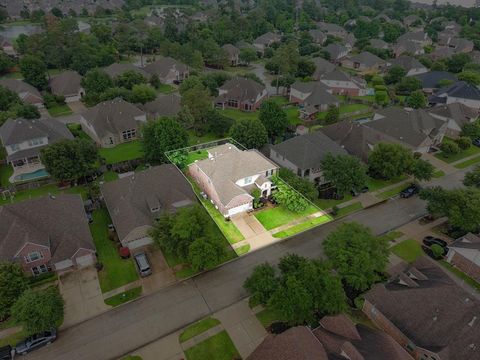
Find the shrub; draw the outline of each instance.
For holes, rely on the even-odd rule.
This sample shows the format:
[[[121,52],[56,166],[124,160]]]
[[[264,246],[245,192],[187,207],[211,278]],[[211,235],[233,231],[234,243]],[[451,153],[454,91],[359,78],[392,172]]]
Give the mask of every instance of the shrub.
[[[456,142],[460,149],[464,150],[469,149],[472,144],[472,140],[468,137],[464,136],[457,139]]]
[[[444,250],[440,245],[436,244],[435,244],[431,246],[432,253],[433,255],[436,259],[439,259],[443,257]]]
[[[440,148],[443,153],[444,153],[445,157],[447,157],[454,154],[458,154],[460,152],[460,148],[456,143],[450,142],[445,142],[440,145]]]

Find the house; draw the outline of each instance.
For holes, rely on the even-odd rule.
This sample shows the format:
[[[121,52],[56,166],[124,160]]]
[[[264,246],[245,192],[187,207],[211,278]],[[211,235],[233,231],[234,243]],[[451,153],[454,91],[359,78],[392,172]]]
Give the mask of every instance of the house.
[[[428,71],[428,72],[416,75],[414,76],[422,82],[422,88],[425,93],[432,94],[437,88],[444,87],[440,84],[444,81],[449,81],[453,83],[457,81],[457,77],[453,74],[449,72],[445,71]]]
[[[341,59],[342,59],[347,56],[349,52],[348,48],[338,43],[332,43],[323,48],[323,50],[324,50],[328,53],[330,57],[330,61],[334,63],[339,63]]]
[[[348,74],[339,70],[335,70],[326,74],[325,74],[320,77],[320,81],[327,86],[330,90],[332,94],[337,95],[362,96],[368,95],[367,85],[366,81],[360,78],[351,76]]]
[[[84,90],[81,84],[82,78],[83,77],[74,71],[65,71],[51,78],[49,83],[52,94],[58,96],[62,96],[65,98],[65,102],[69,103],[70,102],[80,101],[84,94]]]
[[[395,57],[397,57],[405,53],[410,54],[415,56],[417,55],[421,55],[425,53],[424,49],[422,45],[416,42],[407,40],[400,40],[394,45],[392,50]]]
[[[336,24],[332,23],[328,23],[320,21],[321,22],[317,22],[317,27],[321,30],[328,35],[329,35],[342,39],[344,39],[348,34],[347,30],[346,30],[342,27]]]
[[[458,239],[449,245],[449,250],[447,256],[447,261],[478,282],[480,279],[480,236],[471,233],[469,233]]]
[[[270,146],[270,159],[282,167],[289,169],[300,177],[305,178],[317,184],[321,184],[325,182],[322,176],[321,164],[325,157],[329,154],[333,155],[348,154],[343,148],[320,131],[315,131],[304,135],[296,136],[276,145]]]
[[[161,82],[165,84],[180,83],[189,76],[189,70],[188,66],[170,57],[161,57],[161,58],[145,66],[144,69],[150,76],[156,74]]]
[[[158,94],[155,100],[147,103],[138,105],[139,109],[143,110],[147,115],[147,119],[157,119],[161,117],[172,117],[176,115],[181,109],[181,96],[175,93],[169,94]]]
[[[436,47],[432,52],[427,55],[432,61],[436,61],[450,58],[452,56],[455,54],[455,50],[453,48],[449,47]]]
[[[428,68],[427,68],[415,58],[410,56],[402,55],[394,59],[390,60],[390,66],[398,66],[402,68],[406,71],[406,76],[412,76],[428,72]]]
[[[431,39],[426,32],[419,30],[421,31],[413,31],[407,32],[398,37],[397,42],[407,41],[416,43],[420,45],[422,47],[428,46],[432,44],[432,40]]]
[[[316,57],[312,59],[311,59],[313,63],[314,62],[316,69],[315,67],[315,71],[311,77],[315,80],[320,80],[321,76],[327,73],[329,73],[335,70],[335,65],[321,57]]]
[[[349,51],[351,51],[355,45],[355,44],[357,40],[354,34],[352,33],[348,33],[346,37],[343,40],[344,45],[346,46]]]
[[[454,49],[456,54],[457,53],[468,53],[472,52],[474,48],[474,44],[473,41],[463,38],[452,38],[448,45],[449,47]]]
[[[308,31],[309,35],[312,37],[313,43],[317,44],[318,45],[323,45],[327,39],[327,35],[325,33],[318,29],[312,29]]]
[[[111,78],[114,79],[126,72],[128,71],[132,71],[143,76],[143,77],[148,80],[152,76],[143,69],[132,64],[114,63],[101,69]]]
[[[31,85],[21,80],[13,79],[0,79],[0,85],[16,93],[19,97],[24,103],[36,106],[38,108],[43,108],[44,106],[43,101],[43,97],[37,89]]]
[[[390,47],[390,45],[386,42],[384,40],[378,39],[371,39],[370,42],[370,47],[380,50],[388,50]]]
[[[237,214],[253,210],[253,197],[250,193],[257,188],[260,192],[262,197],[269,197],[274,186],[270,178],[277,173],[279,167],[256,150],[248,150],[242,151],[232,144],[228,143],[208,150],[208,159],[197,161],[190,165],[188,171],[218,210],[227,218]]]
[[[429,114],[434,117],[442,120],[447,122],[446,136],[456,139],[460,136],[462,129],[465,124],[471,123],[477,120],[479,116],[479,112],[478,109],[474,109],[467,106],[461,103],[451,103],[449,104],[438,105],[429,109],[428,110]]]
[[[387,63],[386,61],[371,53],[366,51],[359,54],[347,57],[341,61],[342,66],[346,68],[353,69],[359,71],[363,73],[374,73],[380,71],[386,67]]]
[[[409,15],[403,18],[403,22],[405,26],[410,27],[413,25],[418,24],[423,24],[423,22],[419,16],[414,14],[410,15]]]
[[[239,65],[239,57],[240,51],[238,48],[231,44],[226,44],[222,46],[222,48],[227,55],[227,58],[231,66],[235,66]]]
[[[95,248],[89,228],[87,218],[80,195],[68,194],[40,197],[11,204],[0,207],[0,261],[18,262],[25,272],[32,275],[38,275],[51,271],[61,272],[93,265],[96,263]]]
[[[236,77],[225,82],[219,89],[219,95],[215,100],[216,106],[223,109],[228,108],[232,108],[247,111],[254,111],[259,108],[262,102],[267,98],[268,94],[265,86],[251,79],[239,77]]]
[[[300,105],[300,116],[304,119],[312,119],[318,112],[327,110],[329,105],[339,106],[339,100],[329,92],[327,86],[322,83],[317,81],[313,82],[302,82],[296,81],[290,88],[289,101]]]
[[[148,234],[158,217],[165,212],[174,212],[183,207],[197,203],[197,198],[190,185],[173,164],[165,164],[147,169],[111,182],[101,184],[101,192],[104,199],[121,244],[132,249],[151,244],[152,240]]]
[[[41,149],[49,145],[64,139],[73,140],[73,136],[66,126],[66,125],[55,119],[50,118],[30,119],[8,119],[0,128],[0,139],[6,151],[6,160],[13,168],[13,173],[8,181],[12,182],[25,181],[41,177],[45,177],[49,174],[45,171],[45,167],[40,160],[40,153]]]
[[[140,127],[142,123],[146,122],[146,114],[142,110],[120,98],[103,102],[98,104],[94,107],[81,114],[80,121],[83,130],[101,147],[109,148],[127,142],[140,138]]]
[[[16,56],[17,54],[15,50],[11,41],[4,37],[0,35],[0,49],[4,51],[5,53],[6,54],[10,56]]]
[[[448,104],[456,102],[462,103],[466,105],[475,109],[480,109],[480,89],[477,87],[463,81],[458,81],[453,84],[439,89],[432,94],[429,98],[429,102],[432,104]]]
[[[312,331],[309,327],[303,326],[293,327],[278,335],[269,334],[246,360],[312,360],[350,360],[355,359],[362,360],[366,359],[391,360],[414,360],[391,336],[384,332],[361,324],[355,324],[345,315],[341,314],[334,316],[326,316],[321,319],[318,327]]]
[[[375,284],[364,296],[363,312],[372,320],[374,324],[394,338],[398,343],[413,355],[415,359],[450,360],[476,359],[480,357],[480,324],[478,311],[480,304],[476,299],[450,278],[442,268],[430,259],[422,257],[386,283]]]
[[[257,52],[263,56],[265,49],[272,46],[273,44],[278,43],[281,41],[281,35],[272,32],[268,32],[258,37],[253,41],[253,45]]]

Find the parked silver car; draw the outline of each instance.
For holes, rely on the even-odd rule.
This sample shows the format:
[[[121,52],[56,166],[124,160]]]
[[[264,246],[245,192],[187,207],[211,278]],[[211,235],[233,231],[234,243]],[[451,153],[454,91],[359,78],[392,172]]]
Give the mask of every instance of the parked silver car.
[[[145,277],[152,274],[152,272],[150,264],[146,255],[143,251],[134,255],[135,262],[139,271],[140,275],[143,277]]]
[[[15,348],[15,353],[18,354],[24,355],[43,346],[47,345],[55,341],[57,337],[57,333],[55,329],[52,329],[29,337],[17,344]]]

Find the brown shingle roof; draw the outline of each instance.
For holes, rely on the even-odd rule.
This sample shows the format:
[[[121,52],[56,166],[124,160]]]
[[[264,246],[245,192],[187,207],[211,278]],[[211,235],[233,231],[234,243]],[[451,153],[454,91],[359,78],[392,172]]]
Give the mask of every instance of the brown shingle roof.
[[[77,72],[73,71],[65,71],[53,77],[50,81],[50,87],[53,94],[57,95],[66,96],[77,95],[81,88],[81,83],[82,77]]]
[[[220,91],[224,91],[227,93],[224,95],[220,95],[217,99],[217,101],[224,99],[234,99],[241,102],[249,101],[250,103],[254,103],[258,96],[265,90],[265,86],[251,79],[239,77],[228,80],[219,88]]]

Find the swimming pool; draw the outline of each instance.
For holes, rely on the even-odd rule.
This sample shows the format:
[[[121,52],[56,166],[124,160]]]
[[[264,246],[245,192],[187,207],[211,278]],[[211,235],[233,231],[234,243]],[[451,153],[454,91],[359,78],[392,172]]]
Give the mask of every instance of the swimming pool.
[[[39,178],[47,177],[50,176],[46,170],[44,169],[40,169],[30,173],[26,173],[19,175],[15,176],[15,181],[24,181],[33,180]]]

